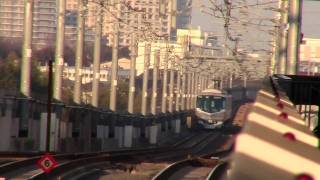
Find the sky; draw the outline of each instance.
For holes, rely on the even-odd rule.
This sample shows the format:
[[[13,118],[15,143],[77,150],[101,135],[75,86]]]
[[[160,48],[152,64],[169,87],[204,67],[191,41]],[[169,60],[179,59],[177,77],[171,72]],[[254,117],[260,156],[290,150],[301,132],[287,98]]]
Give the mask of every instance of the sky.
[[[238,9],[233,9],[231,16],[235,17],[231,24],[232,29],[231,32],[232,36],[236,36],[237,34],[241,34],[240,38],[239,47],[245,53],[257,53],[263,60],[263,62],[268,62],[272,54],[274,44],[272,43],[275,36],[272,34],[275,30],[274,23],[269,20],[277,18],[275,11],[267,10],[269,8],[278,8],[279,4],[279,0],[231,0],[233,5],[243,4],[252,5],[258,3],[262,3],[273,2],[264,6],[251,6],[243,12]],[[192,6],[193,6],[192,20],[191,21],[192,27],[196,28],[200,26],[202,30],[212,32],[218,36],[220,43],[224,43],[223,38],[224,33],[223,28],[224,23],[222,19],[216,18],[211,15],[206,14],[200,11],[200,9],[207,9],[208,12],[210,7],[213,7],[210,2],[214,2],[218,4],[223,2],[223,0],[193,0]],[[320,38],[320,21],[318,20],[320,17],[320,1],[301,0],[303,1],[302,18],[302,30],[305,38]],[[243,21],[247,21],[249,18],[251,25],[242,26]],[[233,48],[233,42],[229,41],[228,46]],[[259,23],[263,24],[263,26],[254,25]],[[258,69],[259,65],[254,68]],[[261,71],[259,69],[255,72]],[[261,19],[265,19],[262,22]]]
[[[320,17],[320,1],[315,1],[305,0],[303,1],[302,20],[302,32],[304,33],[304,37],[311,38],[320,38],[320,22],[318,18]],[[221,34],[222,30],[221,25],[222,22],[216,19],[214,19],[209,15],[200,12],[200,7],[199,9],[200,3],[204,5],[209,6],[210,4],[208,0],[193,0],[193,6],[192,21],[191,23],[193,27],[196,27],[201,26],[201,28],[205,31],[210,31],[218,33],[216,34]],[[267,2],[271,0],[269,0],[260,0],[260,2]]]
[[[247,9],[248,15],[246,16],[237,9],[233,10],[231,15],[239,19],[239,22],[234,21],[230,23],[233,27],[232,35],[242,34],[240,35],[239,49],[246,50],[242,52],[257,53],[264,57],[268,58],[272,50],[273,52],[273,45],[272,43],[274,36],[271,32],[275,30],[274,25],[271,21],[266,20],[262,22],[265,26],[250,25],[245,27],[240,26],[241,22],[249,18],[256,24],[260,22],[256,19],[276,19],[276,12],[264,9],[268,7],[278,8],[279,5],[278,0],[231,0],[233,5],[243,4],[252,5],[258,3],[274,2],[265,6],[251,6]],[[223,20],[201,12],[200,9],[208,9],[212,6],[211,2],[217,2],[218,4],[224,2],[221,0],[193,0],[192,4],[193,8],[191,24],[194,29],[200,26],[202,30],[212,32],[218,36],[221,45],[224,41]],[[304,38],[320,38],[320,21],[317,19],[320,18],[320,1],[301,0],[303,1],[302,16],[302,31],[304,34]],[[228,43],[229,48],[233,48],[235,43],[230,41]],[[233,24],[239,24],[236,26]]]
[[[233,0],[231,4],[238,7],[245,5],[249,5],[248,9],[243,9],[237,8],[231,11],[231,16],[237,19],[230,22],[232,28],[231,33],[234,36],[241,34],[240,38],[239,47],[241,49],[247,49],[254,52],[257,50],[263,49],[270,50],[271,47],[268,47],[269,41],[271,41],[272,37],[268,32],[268,30],[275,30],[274,26],[269,19],[275,18],[275,13],[269,10],[265,10],[264,8],[271,7],[278,7],[278,1],[274,0]],[[220,0],[200,0],[193,0],[193,8],[192,21],[191,23],[194,28],[200,26],[202,30],[212,32],[220,37],[220,42],[223,42],[224,28],[223,30],[224,21],[220,18],[216,18],[210,15],[204,13],[199,9],[206,9],[206,11],[210,11],[209,8],[214,6],[210,3],[213,1],[218,3],[216,4],[220,4],[224,1]],[[249,6],[258,3],[270,2],[271,1],[273,2],[265,6]],[[244,22],[248,21],[249,18],[252,25],[242,26]],[[234,47],[233,42],[229,42],[229,47]],[[253,24],[259,24],[259,22],[265,26],[258,26]],[[261,19],[264,19],[264,21],[260,22]],[[262,53],[266,53],[265,51]]]
[[[319,21],[320,15],[320,1],[307,1],[305,0],[303,5],[302,14],[302,32],[304,33],[304,37],[309,38],[320,38],[320,19]]]

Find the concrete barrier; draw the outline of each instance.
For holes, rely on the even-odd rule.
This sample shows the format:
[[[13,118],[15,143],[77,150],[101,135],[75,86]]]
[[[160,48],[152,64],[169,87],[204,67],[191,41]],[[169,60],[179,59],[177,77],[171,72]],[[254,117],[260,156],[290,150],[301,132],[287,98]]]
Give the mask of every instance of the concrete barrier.
[[[304,121],[300,117],[292,103],[285,98],[282,98],[278,101],[273,94],[263,90],[258,93],[256,100],[247,116],[247,120],[242,132],[236,139],[235,149],[231,159],[231,168],[226,179],[236,180],[241,179],[257,179],[261,180],[278,179],[284,180],[295,179],[299,179],[299,177],[304,175],[312,177],[314,179],[320,179],[320,152],[318,148],[318,140],[306,126]]]

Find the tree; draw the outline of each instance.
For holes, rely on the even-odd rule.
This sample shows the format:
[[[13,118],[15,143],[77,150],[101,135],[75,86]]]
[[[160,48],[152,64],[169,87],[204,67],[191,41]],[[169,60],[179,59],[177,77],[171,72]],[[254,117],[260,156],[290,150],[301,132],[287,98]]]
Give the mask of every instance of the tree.
[[[11,51],[5,59],[1,60],[0,67],[0,89],[6,93],[10,92],[11,93],[16,94],[18,90],[18,85],[17,87],[19,80],[18,81],[19,73],[19,67],[15,60],[16,60],[17,56],[15,52]]]

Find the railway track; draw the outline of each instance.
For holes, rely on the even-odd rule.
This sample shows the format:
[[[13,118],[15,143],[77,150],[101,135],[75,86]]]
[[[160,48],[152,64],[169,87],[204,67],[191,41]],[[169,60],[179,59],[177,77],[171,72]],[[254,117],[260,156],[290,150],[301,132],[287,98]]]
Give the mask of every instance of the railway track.
[[[89,171],[89,175],[79,176],[75,179],[81,180],[102,179],[144,179],[148,180],[155,176],[158,172],[165,168],[171,163],[185,159],[194,159],[198,157],[203,151],[203,149],[210,149],[205,146],[210,142],[214,142],[221,138],[218,132],[202,132],[203,134],[202,141],[198,141],[198,143],[190,143],[189,145],[194,147],[191,149],[183,151],[175,151],[170,153],[166,152],[158,154],[153,154],[153,156],[143,156],[144,160],[141,162],[125,162],[123,161],[121,166],[117,167],[112,167],[112,165],[107,165],[103,168],[95,168],[95,170],[90,172]],[[133,171],[124,170],[123,167],[124,166],[130,167],[131,164]],[[212,148],[208,151],[205,153],[212,152]],[[230,152],[224,151],[225,155]],[[219,151],[222,155],[221,149]],[[204,156],[205,159],[209,157]],[[182,146],[187,146],[186,144]]]
[[[0,160],[0,176],[10,179],[55,179],[59,177],[62,179],[69,179],[77,174],[80,179],[87,176],[86,173],[81,176],[80,172],[94,172],[95,175],[100,171],[103,165],[106,169],[121,169],[121,168],[130,173],[135,172],[138,168],[136,167],[141,167],[141,172],[148,168],[143,165],[154,166],[161,164],[153,173],[153,175],[166,166],[171,162],[178,162],[185,158],[182,162],[186,161],[186,164],[195,164],[195,174],[199,171],[204,171],[211,170],[205,173],[200,174],[213,174],[212,169],[218,168],[222,166],[220,161],[213,163],[217,159],[207,159],[204,157],[198,158],[203,154],[210,152],[212,152],[212,148],[217,149],[225,143],[222,142],[229,141],[231,145],[233,142],[230,137],[225,136],[221,131],[207,132],[201,132],[201,131],[188,137],[171,146],[166,147],[148,148],[140,149],[103,152],[83,153],[59,154],[53,154],[54,158],[58,161],[59,165],[49,174],[44,174],[36,165],[36,163],[40,157],[38,152],[17,155],[16,158],[22,158],[22,160],[2,162]],[[239,105],[242,117],[248,106],[243,107]],[[200,166],[202,162],[210,162],[210,167]],[[0,157],[7,157],[11,153],[0,155]],[[241,115],[234,113],[234,119]],[[231,121],[227,124],[229,125],[235,124]],[[211,143],[210,148],[207,145]],[[12,154],[13,158],[16,154]]]
[[[135,163],[140,161],[144,159],[149,159],[148,154],[157,155],[156,157],[166,156],[172,154],[170,155],[178,153],[186,155],[193,148],[201,142],[203,143],[208,136],[208,134],[200,134],[196,136],[195,135],[188,137],[170,147],[156,148],[150,148],[130,150],[103,152],[85,153],[59,154],[53,155],[60,164],[48,175],[42,172],[36,165],[37,160],[41,157],[37,156],[33,157],[27,159],[8,163],[0,165],[0,175],[9,179],[44,179],[53,178],[68,173],[68,172],[83,166],[85,165],[87,166],[102,163],[109,162],[113,163],[118,162],[128,162]]]
[[[188,158],[174,163],[169,166],[158,173],[152,180],[165,180],[186,179],[195,179],[199,180],[204,179],[216,179],[220,177],[227,168],[227,162],[221,159],[224,155],[229,153],[229,148],[228,150],[218,151],[217,152],[204,155],[194,158]]]
[[[210,145],[209,142],[207,147],[209,147],[212,149],[218,149],[215,153],[204,154],[210,150],[208,148],[204,148],[198,152],[203,155],[201,155],[194,158],[187,158],[183,160],[178,161],[172,164],[165,168],[156,175],[152,180],[160,180],[191,179],[207,179],[205,180],[214,179],[220,179],[228,167],[228,162],[225,156],[229,154],[232,150],[234,142],[234,135],[224,136],[223,135],[224,132],[228,134],[231,128],[237,127],[236,132],[240,131],[245,121],[247,111],[251,108],[252,103],[243,103],[245,104],[238,103],[237,107],[231,120],[227,122],[225,128],[221,130],[223,132],[219,134],[218,142],[216,141]]]

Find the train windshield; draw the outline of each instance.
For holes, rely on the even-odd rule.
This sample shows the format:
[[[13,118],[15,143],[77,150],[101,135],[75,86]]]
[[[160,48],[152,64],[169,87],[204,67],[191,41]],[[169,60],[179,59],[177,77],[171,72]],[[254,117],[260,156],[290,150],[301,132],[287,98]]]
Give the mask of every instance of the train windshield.
[[[224,97],[218,96],[214,96],[205,95],[201,96],[198,96],[197,99],[197,108],[199,108],[203,111],[210,113],[213,113],[218,112],[224,109],[225,109],[226,103],[226,98]]]

